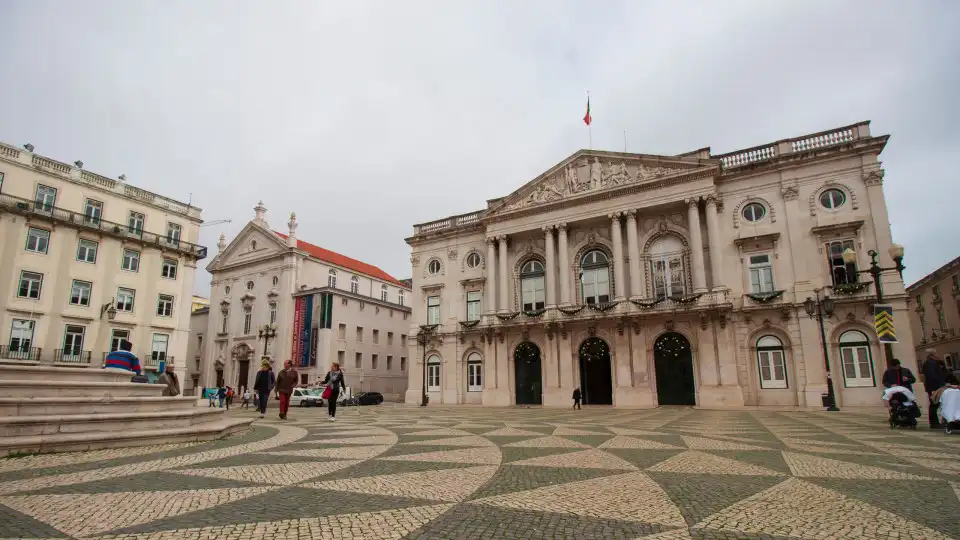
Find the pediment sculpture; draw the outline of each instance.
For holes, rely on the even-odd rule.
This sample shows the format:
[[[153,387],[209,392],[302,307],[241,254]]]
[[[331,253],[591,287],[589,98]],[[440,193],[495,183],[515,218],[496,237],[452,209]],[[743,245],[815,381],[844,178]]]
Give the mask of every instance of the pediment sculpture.
[[[543,204],[559,200],[568,197],[636,182],[642,182],[664,176],[684,172],[690,169],[672,168],[659,166],[653,167],[638,162],[628,165],[626,161],[603,161],[598,157],[580,159],[569,164],[561,170],[542,180],[515,201],[507,205],[506,210],[510,210]]]

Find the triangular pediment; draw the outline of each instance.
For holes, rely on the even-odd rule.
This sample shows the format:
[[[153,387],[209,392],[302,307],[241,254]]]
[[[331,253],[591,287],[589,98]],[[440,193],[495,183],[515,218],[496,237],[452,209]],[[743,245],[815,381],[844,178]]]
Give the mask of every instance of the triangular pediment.
[[[714,161],[692,157],[661,156],[587,150],[580,150],[559,163],[509,195],[491,204],[487,216],[511,212],[532,207],[545,206],[562,201],[581,198],[589,198],[599,193],[618,190],[629,186],[640,185],[702,173],[719,167]]]
[[[288,249],[284,240],[266,226],[261,224],[254,220],[248,223],[234,239],[227,245],[225,249],[216,256],[206,268],[209,272],[239,264],[267,259],[284,254]]]

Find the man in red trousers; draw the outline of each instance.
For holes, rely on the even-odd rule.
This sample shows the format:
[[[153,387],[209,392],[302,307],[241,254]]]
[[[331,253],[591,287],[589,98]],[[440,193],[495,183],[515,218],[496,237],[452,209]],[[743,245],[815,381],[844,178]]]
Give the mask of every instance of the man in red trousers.
[[[284,367],[277,376],[275,389],[279,400],[279,415],[280,419],[285,419],[289,408],[291,395],[299,379],[299,375],[291,360],[284,361]]]

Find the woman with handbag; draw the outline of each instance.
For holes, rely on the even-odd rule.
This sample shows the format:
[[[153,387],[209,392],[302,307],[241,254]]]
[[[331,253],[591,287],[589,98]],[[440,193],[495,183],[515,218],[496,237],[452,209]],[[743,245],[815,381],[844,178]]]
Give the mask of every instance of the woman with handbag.
[[[339,364],[334,362],[322,382],[326,387],[321,395],[321,398],[327,400],[328,406],[328,414],[330,422],[335,420],[337,401],[341,389],[346,389],[344,378]]]

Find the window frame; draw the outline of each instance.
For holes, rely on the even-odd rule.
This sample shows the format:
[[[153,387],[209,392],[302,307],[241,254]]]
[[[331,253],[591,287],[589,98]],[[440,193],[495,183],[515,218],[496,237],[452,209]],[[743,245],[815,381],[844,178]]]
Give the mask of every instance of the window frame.
[[[128,214],[128,224],[127,228],[129,233],[141,236],[145,228],[145,214],[138,212],[134,210],[130,210]]]
[[[30,359],[30,353],[34,343],[34,339],[36,332],[36,321],[31,319],[14,318],[11,320],[10,333],[7,341],[8,345],[8,353],[15,356],[19,359]],[[29,336],[25,337],[26,331],[29,331]],[[18,323],[27,323],[18,327]],[[15,338],[17,342],[15,346],[14,342]]]
[[[427,296],[427,310],[426,312],[427,318],[426,325],[439,325],[441,320],[440,307],[440,296],[438,295]]]
[[[849,195],[842,190],[834,187],[830,187],[821,191],[818,196],[818,200],[820,207],[826,210],[833,211],[840,209],[846,204]],[[824,204],[824,197],[832,193],[838,193],[840,196],[840,200],[838,204],[835,202],[834,197],[830,197],[830,206]]]
[[[91,302],[92,294],[92,289],[93,283],[89,281],[74,279],[71,282],[71,290],[70,294],[69,305],[83,307],[89,307]],[[83,290],[86,285],[86,302],[84,302]],[[79,294],[73,294],[78,290]],[[74,301],[75,297],[78,301]]]
[[[482,357],[478,352],[472,352],[467,359],[467,392],[481,392],[483,388]]]
[[[479,253],[475,251],[472,251],[466,255],[465,262],[466,266],[471,269],[475,269],[480,267],[482,263],[482,258]],[[470,264],[473,260],[474,264]]]
[[[580,259],[580,292],[584,305],[597,305],[610,303],[612,279],[610,264],[610,257],[600,249],[593,249],[586,252]],[[604,262],[597,262],[596,254],[602,255]],[[587,294],[588,285],[594,291],[592,295]],[[587,258],[594,254],[593,261],[587,262]],[[605,294],[600,291],[606,290]]]
[[[441,371],[441,363],[442,361],[439,355],[435,354],[431,354],[427,359],[427,392],[439,392],[441,387],[441,381],[440,377]]]
[[[758,375],[761,389],[789,389],[789,382],[785,349],[783,345],[783,341],[778,337],[770,334],[766,334],[758,338],[755,343],[756,347]],[[777,361],[775,360],[774,353],[779,353],[779,366],[781,370],[782,378],[776,378]],[[769,377],[764,378],[764,364],[766,360]],[[768,339],[773,341],[768,341],[769,345],[762,345],[760,344]],[[771,344],[774,340],[776,344]]]
[[[404,297],[404,291],[401,289],[398,294],[398,305],[403,306],[405,298]]]
[[[121,333],[126,335],[121,339],[132,342],[130,330],[127,329],[113,328],[110,335],[110,347],[109,352],[114,352],[120,350],[120,345],[117,334]]]
[[[84,222],[99,227],[103,218],[103,214],[104,202],[95,199],[87,198],[86,197],[84,205]]]
[[[362,366],[362,352],[355,352],[355,369],[363,369]]]
[[[85,341],[86,326],[74,324],[65,324],[63,338],[61,342],[61,352],[60,361],[65,361],[64,358],[69,357],[72,359],[67,361],[78,361],[82,360]],[[69,336],[79,336],[79,347],[77,347],[76,339],[71,339],[71,346],[68,353],[67,341]],[[80,332],[71,332],[71,328],[74,329],[80,328]],[[76,354],[72,351],[78,351]]]
[[[163,317],[172,317],[174,308],[175,299],[175,295],[163,294],[159,294],[157,304],[156,316]],[[165,303],[169,306],[169,310],[164,310],[162,309]],[[165,299],[170,299],[166,302]],[[162,312],[167,311],[167,313]]]
[[[755,201],[751,201],[745,204],[741,212],[741,218],[745,221],[752,224],[762,221],[766,216],[768,212],[766,206],[759,202]],[[757,216],[756,208],[760,208],[760,214]],[[751,208],[755,211],[750,212]]]
[[[51,231],[37,227],[29,226],[27,232],[24,250],[28,252],[46,255],[49,250],[51,235]],[[30,248],[31,240],[36,238],[34,249]],[[39,249],[41,243],[44,243],[43,250]],[[35,236],[33,233],[43,233]]]
[[[17,290],[17,297],[33,300],[41,300],[42,292],[44,274],[27,270],[21,270]],[[36,283],[36,296],[31,296],[30,293],[34,287],[27,285],[26,294],[21,294],[25,280],[27,280],[31,283]],[[27,274],[40,277],[38,279],[28,278],[26,276]]]
[[[118,287],[114,305],[115,309],[119,312],[133,313],[135,304],[135,299],[136,293],[135,289],[124,287]],[[121,298],[125,296],[129,296],[130,302],[128,308],[126,302],[122,302]],[[125,293],[130,293],[129,295]]]
[[[466,321],[470,322],[479,321],[482,319],[482,291],[478,290],[466,291]]]
[[[79,238],[77,247],[76,258],[77,261],[87,264],[96,264],[99,250],[99,242],[83,238]],[[86,257],[92,252],[93,254],[93,260],[90,260]],[[92,249],[83,243],[92,244]],[[81,258],[81,250],[84,250],[84,256]]]
[[[176,280],[178,277],[179,261],[176,259],[165,257],[163,256],[161,266],[161,277],[165,279]],[[172,268],[172,274],[173,275],[169,275],[171,272],[168,272],[168,268]]]
[[[171,245],[178,246],[182,237],[182,227],[180,224],[173,222],[167,222],[167,228],[166,237],[167,243]]]
[[[354,294],[359,294],[359,278],[356,276],[352,276],[350,282],[350,292]]]
[[[327,286],[332,288],[336,288],[337,284],[337,271],[334,269],[330,269],[328,272],[328,281]]]
[[[381,301],[386,302],[388,301],[388,289],[387,285],[383,284],[381,286]]]
[[[123,248],[122,251],[121,270],[124,271],[134,273],[139,273],[141,254],[141,252],[133,249]],[[135,263],[131,265],[133,268],[128,267],[127,260],[131,261],[135,261]],[[135,254],[135,257],[128,258],[128,253]]]
[[[243,311],[244,309],[243,330],[243,335],[250,335],[252,328],[252,306],[244,306]]]
[[[543,262],[536,259],[532,259],[524,263],[521,268],[520,277],[520,307],[522,312],[531,312],[545,309],[545,266]]]
[[[278,306],[277,302],[269,302],[269,324],[275,324],[277,320],[278,312]]]
[[[372,353],[371,356],[371,370],[378,370],[379,368],[379,354],[377,353]]]
[[[769,253],[748,254],[747,261],[747,269],[751,292],[756,294],[770,293],[776,291],[773,269],[772,258]],[[763,273],[764,268],[768,271],[769,277],[769,290],[764,290]],[[756,257],[766,257],[766,262],[759,263],[752,260]],[[754,279],[755,272],[757,277],[756,283]]]
[[[151,335],[151,342],[150,357],[152,361],[157,363],[166,361],[168,357],[169,349],[170,335],[165,333],[153,332]],[[157,344],[162,344],[162,350],[158,349]],[[163,340],[157,340],[158,336],[164,338]]]
[[[43,213],[52,213],[53,209],[56,205],[56,201],[58,194],[58,189],[53,187],[42,184],[37,184],[36,188],[34,201],[35,203],[34,210]],[[52,194],[52,200],[48,204],[46,201],[48,195]]]
[[[221,334],[227,334],[229,331],[229,326],[230,308],[225,308],[227,309],[222,310],[222,321]]]
[[[844,382],[844,387],[851,388],[865,388],[876,387],[876,383],[871,346],[868,335],[859,330],[847,330],[838,338],[840,367]],[[847,372],[847,360],[844,351],[851,351],[853,361],[851,365],[857,377],[849,378]],[[855,355],[860,352],[865,352],[869,371],[868,377],[862,373],[862,359]],[[865,339],[856,341],[843,341],[845,336],[853,337],[854,333]]]
[[[856,249],[856,241],[852,239],[831,240],[824,244],[827,257],[828,269],[831,279],[831,284],[836,285],[859,283],[859,273],[858,262],[847,264],[842,258],[842,254],[847,248]],[[842,268],[846,279],[841,282],[837,282],[838,271]],[[840,245],[840,252],[834,255],[833,248],[835,245]],[[842,265],[837,264],[838,260]]]

